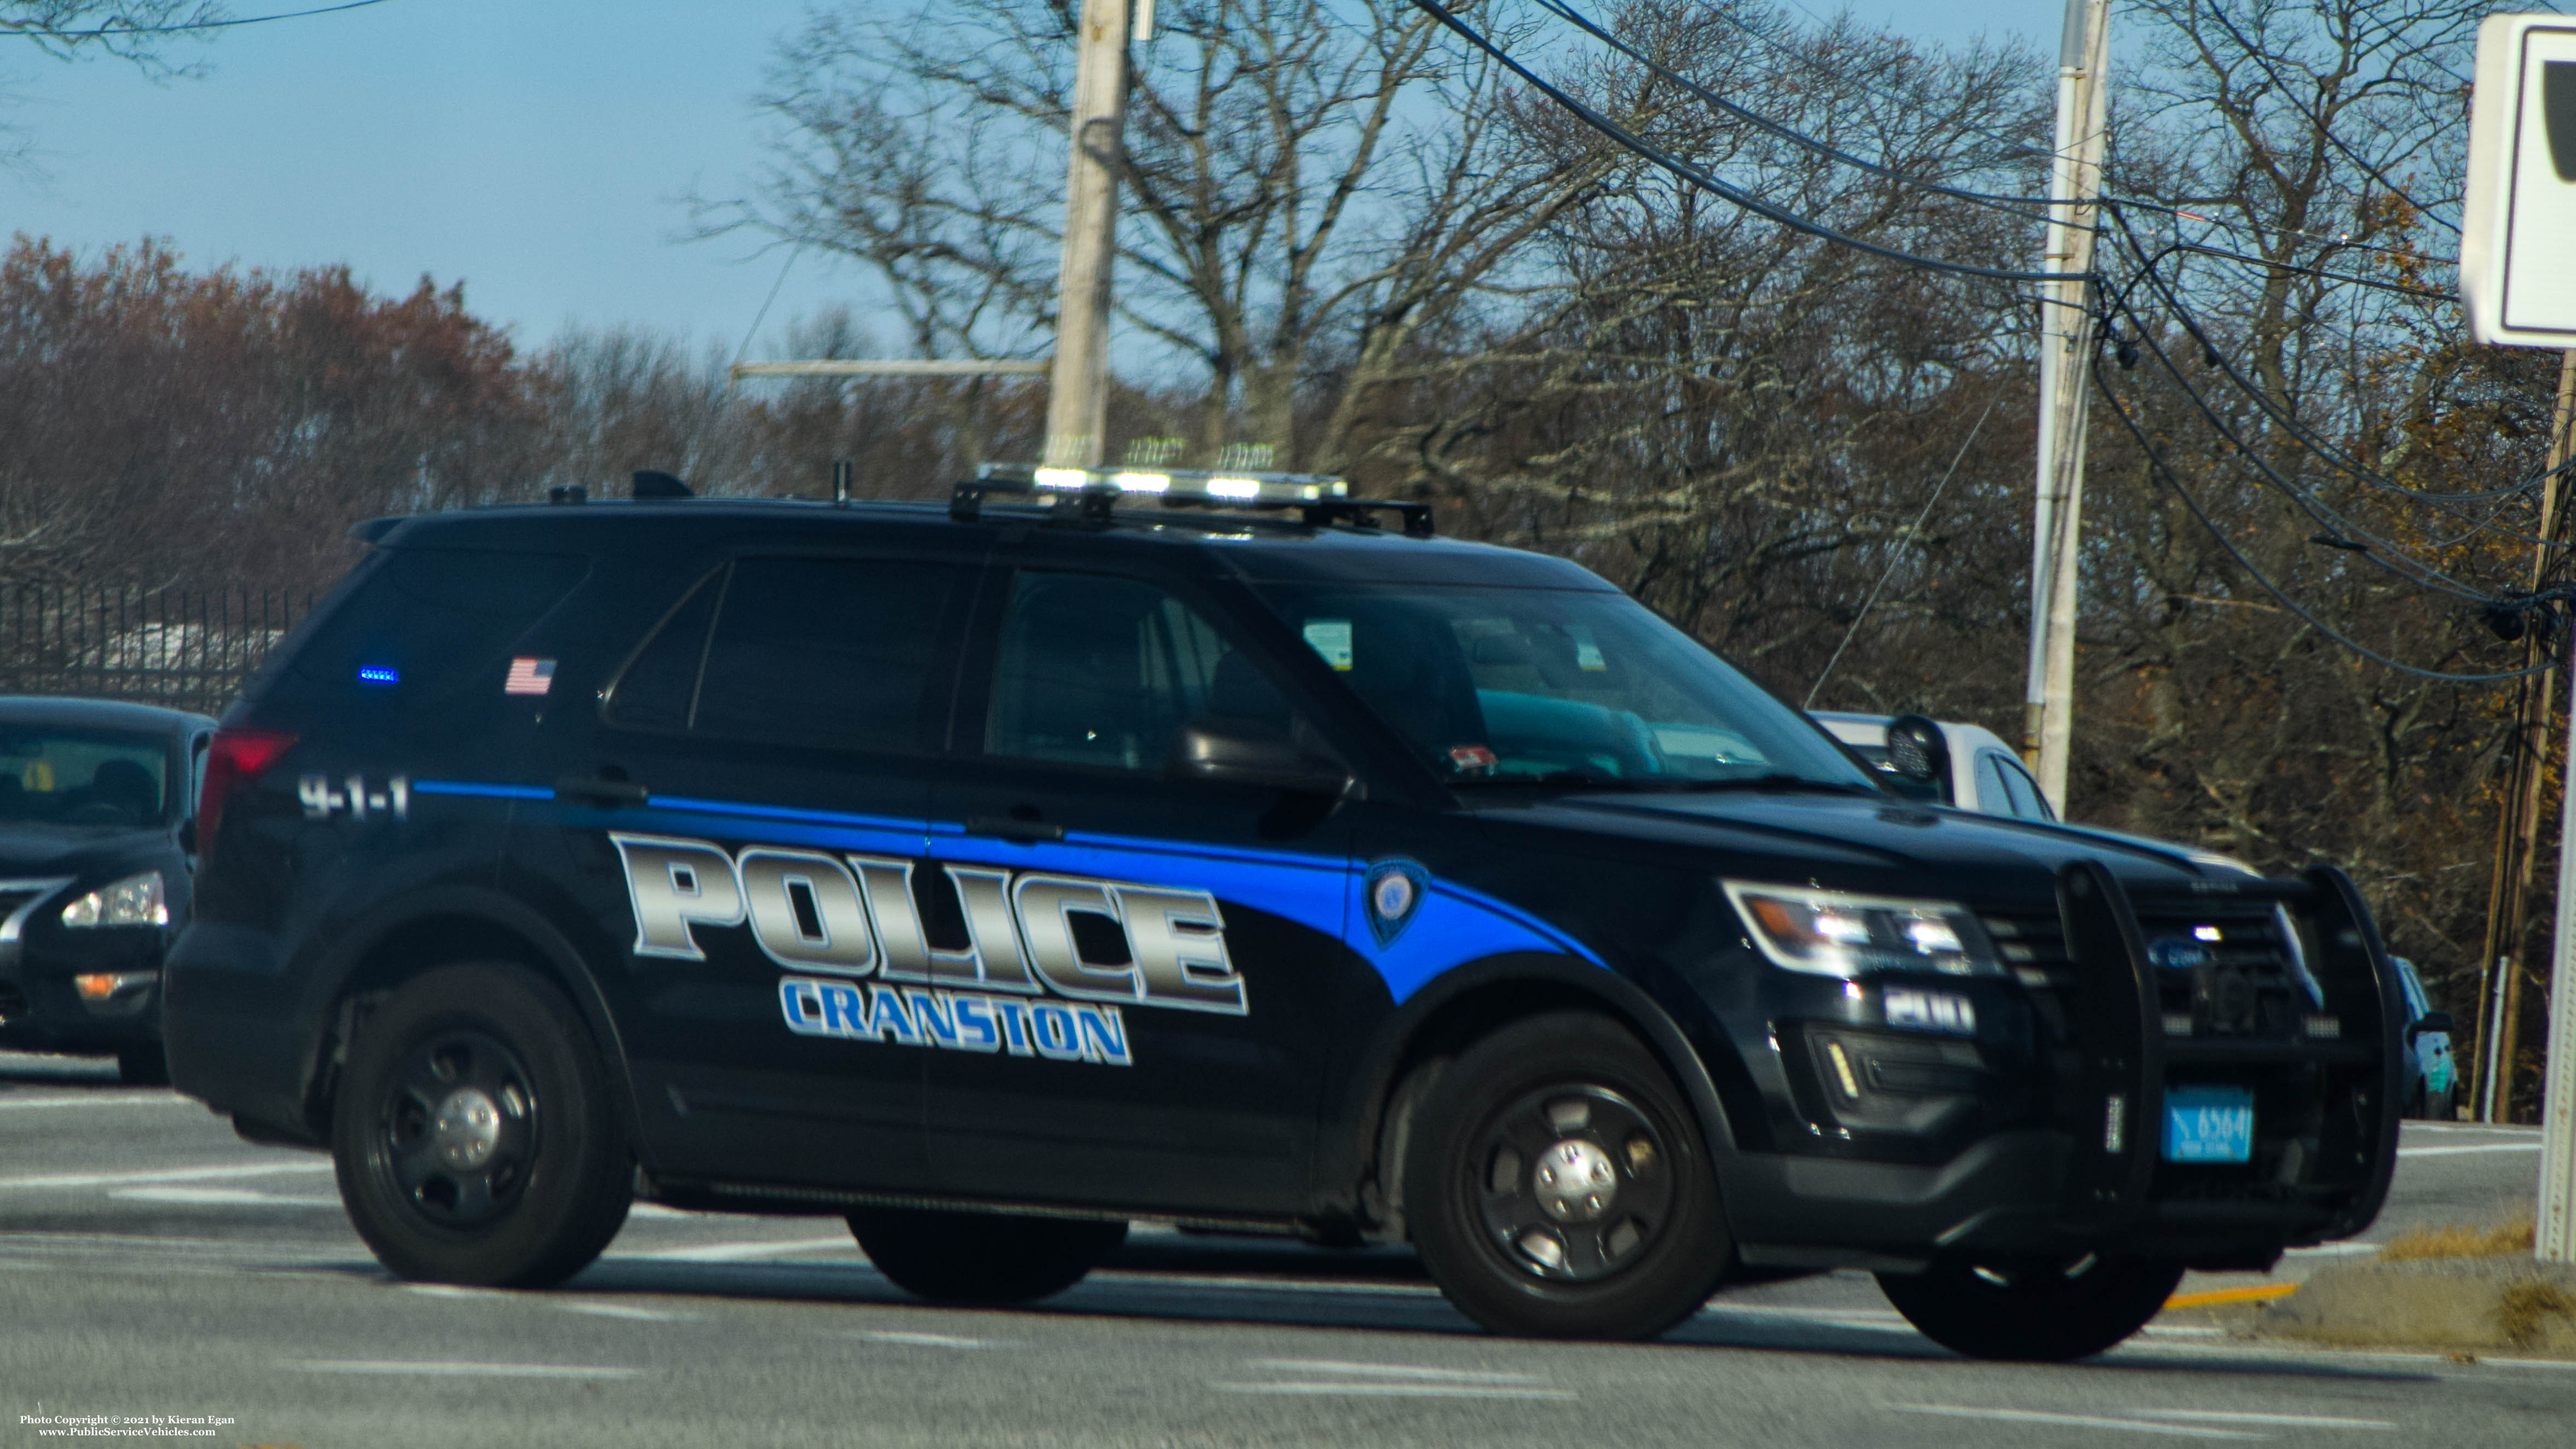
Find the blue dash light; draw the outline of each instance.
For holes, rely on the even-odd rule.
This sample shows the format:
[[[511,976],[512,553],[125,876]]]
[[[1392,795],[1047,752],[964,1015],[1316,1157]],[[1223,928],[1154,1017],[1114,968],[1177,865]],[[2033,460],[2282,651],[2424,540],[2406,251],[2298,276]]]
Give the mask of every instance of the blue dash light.
[[[357,678],[361,684],[376,686],[391,686],[399,683],[400,675],[396,668],[386,665],[361,665],[357,670]]]

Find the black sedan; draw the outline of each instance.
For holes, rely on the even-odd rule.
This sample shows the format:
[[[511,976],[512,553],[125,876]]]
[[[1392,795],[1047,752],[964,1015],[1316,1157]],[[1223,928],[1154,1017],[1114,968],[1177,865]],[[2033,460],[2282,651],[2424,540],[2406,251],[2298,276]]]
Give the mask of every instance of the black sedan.
[[[123,1080],[136,1083],[166,1082],[160,1027],[160,977],[164,949],[188,919],[194,856],[192,832],[197,783],[215,722],[205,716],[140,704],[64,698],[0,697],[0,1048],[117,1055]]]

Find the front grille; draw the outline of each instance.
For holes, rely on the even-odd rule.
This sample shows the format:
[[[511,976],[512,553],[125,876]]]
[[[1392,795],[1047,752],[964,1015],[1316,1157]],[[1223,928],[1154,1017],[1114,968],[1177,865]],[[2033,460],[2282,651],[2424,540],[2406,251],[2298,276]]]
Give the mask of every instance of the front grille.
[[[2137,902],[2137,919],[2157,990],[2166,1034],[2173,1037],[2292,1039],[2304,1036],[2307,1017],[2315,1008],[2301,944],[2288,926],[2286,914],[2268,901],[2220,900],[2150,901]]]

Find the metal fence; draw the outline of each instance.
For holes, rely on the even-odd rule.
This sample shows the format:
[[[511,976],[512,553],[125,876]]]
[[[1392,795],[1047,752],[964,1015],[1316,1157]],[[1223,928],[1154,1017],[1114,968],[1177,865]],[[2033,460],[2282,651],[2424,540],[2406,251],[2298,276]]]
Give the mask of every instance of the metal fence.
[[[312,595],[301,591],[146,589],[135,586],[19,586],[0,588],[0,692],[120,698],[218,714],[279,639],[311,608]]]

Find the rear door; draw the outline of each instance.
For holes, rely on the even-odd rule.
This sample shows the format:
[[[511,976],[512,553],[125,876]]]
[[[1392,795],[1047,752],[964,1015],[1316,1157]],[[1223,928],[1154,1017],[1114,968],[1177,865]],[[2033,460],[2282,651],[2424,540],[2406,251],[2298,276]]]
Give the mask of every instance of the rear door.
[[[929,1056],[931,1151],[941,1182],[957,1193],[1257,1213],[1288,1211],[1302,1203],[1335,991],[1351,960],[1342,944],[1349,832],[1334,801],[1251,786],[1180,782],[1164,770],[1175,733],[1201,716],[1248,720],[1320,743],[1271,665],[1193,584],[1087,571],[1077,549],[1048,560],[1044,535],[991,577],[935,815],[931,852],[961,903],[975,960],[956,963],[972,1011],[1000,1023],[1001,1041]]]
[[[903,875],[925,850],[928,766],[946,712],[973,561],[961,538],[956,553],[914,546],[873,552],[749,548],[676,580],[678,596],[614,672],[596,707],[568,707],[544,738],[547,797],[522,804],[510,862],[517,888],[575,899],[629,1060],[651,1160],[667,1173],[918,1189],[923,1053],[840,1029],[863,1019],[868,979],[905,948]]]

